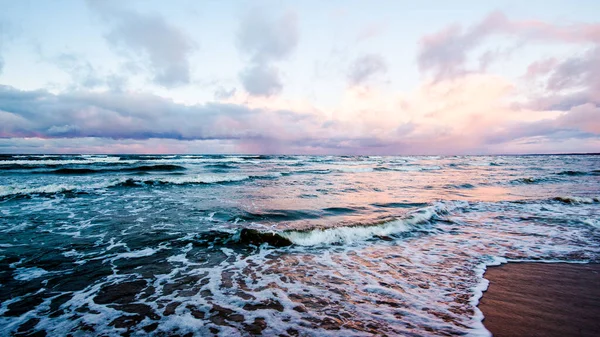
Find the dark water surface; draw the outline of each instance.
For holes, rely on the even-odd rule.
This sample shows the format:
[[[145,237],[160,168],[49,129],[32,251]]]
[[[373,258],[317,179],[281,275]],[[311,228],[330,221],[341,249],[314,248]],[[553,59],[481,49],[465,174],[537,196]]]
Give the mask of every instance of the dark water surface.
[[[600,156],[358,157],[264,156],[4,156],[0,157],[0,335],[78,336],[99,335],[206,335],[245,336],[254,334],[299,336],[432,335],[488,335],[481,323],[482,315],[475,305],[486,284],[482,277],[485,266],[507,260],[600,262]]]

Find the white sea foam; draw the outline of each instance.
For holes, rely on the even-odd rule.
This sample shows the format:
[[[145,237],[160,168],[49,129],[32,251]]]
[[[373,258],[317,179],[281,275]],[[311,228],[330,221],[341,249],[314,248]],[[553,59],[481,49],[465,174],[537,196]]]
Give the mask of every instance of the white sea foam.
[[[234,182],[246,180],[251,177],[247,175],[227,175],[205,174],[201,174],[194,176],[170,177],[163,177],[154,180],[163,183],[175,184],[177,185],[194,183],[203,184],[208,184],[226,182]]]
[[[344,243],[350,243],[364,240],[379,236],[386,236],[411,231],[417,225],[428,222],[436,216],[444,213],[448,211],[446,205],[440,203],[410,213],[404,218],[377,225],[365,226],[344,226],[322,229],[316,229],[305,231],[285,231],[280,233],[281,236],[286,238],[295,244],[303,246],[311,246],[323,244]]]
[[[123,259],[136,258],[145,257],[153,255],[157,252],[158,252],[158,249],[149,248],[145,248],[145,249],[134,251],[123,253],[117,254],[117,256],[110,260]]]
[[[122,178],[112,179],[95,183],[90,183],[78,185],[66,184],[52,184],[34,187],[11,186],[11,185],[0,186],[0,197],[5,197],[15,195],[54,194],[69,192],[86,192],[118,186],[128,181],[136,183],[153,182],[164,184],[182,185],[187,184],[208,184],[230,182],[236,182],[246,180],[251,178],[251,176],[245,175],[227,175],[205,174],[200,174],[193,176],[171,176],[149,179],[142,179]],[[281,176],[281,173],[270,173],[260,176],[256,176],[256,178],[272,178]]]
[[[15,271],[14,277],[16,280],[23,281],[29,281],[43,276],[49,273],[49,272],[41,268],[36,267],[33,267],[29,268],[17,268]]]
[[[53,184],[49,185],[34,187],[6,186],[0,186],[0,197],[15,195],[40,194],[52,194],[71,191],[78,189],[78,186],[74,185],[62,184]]]
[[[357,173],[372,172],[375,170],[371,167],[340,167],[342,168],[338,168],[335,170],[341,172],[346,173]]]
[[[409,165],[405,166],[392,166],[386,167],[383,169],[394,171],[409,172],[426,171],[439,170],[442,168],[439,166],[422,166],[412,165]]]
[[[122,160],[118,157],[90,157],[82,159],[59,159],[37,160],[10,160],[0,161],[0,167],[3,165],[14,165],[33,166],[56,165],[84,165],[91,164],[108,163],[131,164],[139,162],[139,160]]]
[[[590,226],[594,227],[598,229],[600,229],[600,220],[591,218],[587,219],[582,220],[582,222]]]

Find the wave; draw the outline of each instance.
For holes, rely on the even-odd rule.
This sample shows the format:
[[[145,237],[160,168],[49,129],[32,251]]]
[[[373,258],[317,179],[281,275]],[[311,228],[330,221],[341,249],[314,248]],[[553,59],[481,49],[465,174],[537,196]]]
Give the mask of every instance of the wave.
[[[39,171],[34,173],[43,173],[63,175],[69,175],[73,174],[74,175],[91,174],[101,172],[101,170],[90,169],[84,168],[60,168],[62,169],[58,169],[50,171]]]
[[[590,204],[600,202],[600,197],[587,197],[565,196],[560,196],[552,199],[552,200],[557,201],[568,204]]]
[[[410,212],[403,218],[370,225],[361,224],[347,225],[329,228],[315,228],[300,230],[271,231],[252,228],[243,228],[233,232],[216,230],[196,234],[194,238],[196,243],[210,245],[239,245],[246,246],[250,245],[259,246],[265,244],[275,247],[283,247],[295,245],[302,246],[314,246],[336,244],[346,244],[373,239],[388,240],[393,240],[393,236],[400,234],[417,230],[419,226],[431,223],[450,211],[447,204],[441,203],[436,204]]]
[[[69,192],[75,191],[80,189],[80,186],[63,184],[53,184],[49,185],[42,186],[36,187],[30,187],[22,188],[24,187],[6,186],[0,186],[0,197],[2,198],[12,196],[44,195],[50,195]]]
[[[118,171],[141,172],[150,172],[154,171],[159,172],[166,172],[181,171],[186,170],[186,168],[182,166],[177,165],[165,164],[158,164],[156,165],[145,165],[133,167],[126,168],[118,170]]]
[[[261,178],[258,176],[236,175],[198,175],[194,176],[174,177],[164,177],[149,179],[144,179],[130,178],[109,187],[131,187],[149,185],[181,185],[204,184],[226,183],[231,182],[237,182],[254,178]]]
[[[546,182],[550,179],[544,178],[529,177],[525,177],[523,178],[516,179],[511,181],[512,184],[536,184]]]
[[[576,171],[566,170],[568,171],[564,171],[557,173],[557,175],[570,176],[584,176],[589,175],[593,176],[600,175],[600,170],[593,170],[588,172],[582,171]]]
[[[338,168],[334,171],[345,173],[356,173],[373,172],[374,170],[374,168],[370,167],[341,167],[343,168]]]
[[[212,164],[208,164],[204,165],[204,169],[205,168],[216,170],[223,170],[236,169],[240,168],[238,166],[226,163],[210,163]]]
[[[49,159],[33,160],[29,159],[23,160],[20,159],[16,160],[4,160],[0,161],[0,170],[5,169],[17,169],[21,168],[44,167],[62,166],[71,165],[80,165],[103,164],[133,164],[139,162],[139,160],[122,160],[118,157],[89,157],[91,158],[73,159]]]
[[[126,179],[113,179],[93,184],[81,185],[54,184],[35,187],[5,186],[0,185],[0,198],[19,196],[24,197],[38,195],[42,195],[46,196],[67,193],[89,193],[96,190],[101,190],[109,188],[137,187],[167,185],[182,185],[231,183],[254,179],[272,179],[281,175],[272,174],[261,176],[235,175],[207,175],[185,176],[172,176],[149,179],[130,178]]]
[[[393,167],[385,166],[382,166],[374,168],[375,171],[394,171],[407,172],[428,171],[435,170],[439,170],[442,168],[439,166],[397,166]]]
[[[303,246],[311,246],[333,244],[343,244],[366,240],[374,238],[388,240],[392,239],[390,236],[412,231],[420,225],[429,223],[449,211],[446,205],[438,202],[437,204],[408,213],[406,217],[373,225],[366,225],[362,224],[343,226],[328,228],[316,228],[305,230],[289,230],[278,232],[262,232],[253,230],[251,237],[253,243],[260,243],[263,234],[267,244],[276,237],[279,243],[286,243]]]
[[[462,184],[449,184],[444,186],[443,188],[448,189],[472,189],[476,187],[475,185],[468,183],[464,183]]]
[[[298,174],[327,174],[332,173],[332,170],[326,169],[311,169],[309,170],[302,170],[294,171],[291,173]]]
[[[587,175],[587,172],[577,171],[573,171],[567,170],[569,171],[563,171],[556,174],[558,175],[575,176],[580,176]]]
[[[127,167],[115,169],[101,169],[79,168],[62,168],[50,171],[39,171],[34,173],[54,174],[61,175],[77,175],[92,174],[114,172],[169,172],[182,171],[187,169],[183,166],[175,165],[159,164],[157,165],[146,165],[131,167]]]
[[[424,203],[406,203],[396,202],[393,202],[389,203],[377,203],[371,204],[372,206],[384,208],[409,208],[420,207],[424,207],[428,204]]]

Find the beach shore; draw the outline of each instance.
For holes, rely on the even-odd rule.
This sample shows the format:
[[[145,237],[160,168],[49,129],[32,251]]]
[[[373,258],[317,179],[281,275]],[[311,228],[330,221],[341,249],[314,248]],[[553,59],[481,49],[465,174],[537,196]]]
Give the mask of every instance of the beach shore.
[[[600,264],[533,263],[510,263],[501,266],[488,268],[484,276],[490,283],[480,302],[479,306],[485,317],[483,324],[495,336],[600,336]]]

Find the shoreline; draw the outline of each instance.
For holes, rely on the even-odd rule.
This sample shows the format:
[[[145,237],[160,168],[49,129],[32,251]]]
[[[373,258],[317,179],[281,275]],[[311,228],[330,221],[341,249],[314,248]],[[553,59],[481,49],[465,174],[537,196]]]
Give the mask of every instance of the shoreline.
[[[547,263],[543,261],[535,262],[514,262],[488,267],[484,274],[484,279],[490,282],[479,301],[478,308],[483,314],[483,326],[495,336],[600,336],[600,264],[594,263],[567,263],[559,262]]]

